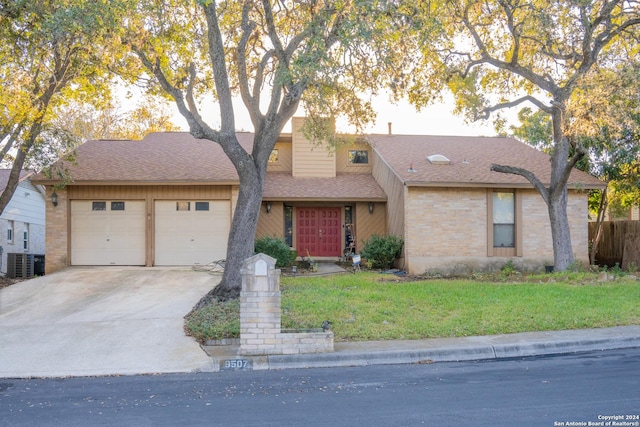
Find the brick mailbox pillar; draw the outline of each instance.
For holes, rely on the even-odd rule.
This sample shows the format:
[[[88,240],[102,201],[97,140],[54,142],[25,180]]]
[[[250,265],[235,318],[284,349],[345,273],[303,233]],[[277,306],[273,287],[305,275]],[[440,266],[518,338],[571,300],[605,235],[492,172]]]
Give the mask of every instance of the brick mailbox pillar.
[[[279,287],[280,271],[275,269],[275,259],[264,254],[258,254],[243,261],[241,269],[242,283],[240,298],[240,353],[247,355],[277,354],[280,346],[281,318],[281,295]]]
[[[242,285],[240,296],[240,344],[239,355],[269,355],[332,352],[334,348],[333,332],[321,329],[304,331],[281,331],[281,295],[279,287],[280,281],[280,270],[275,269],[275,259],[264,254],[258,254],[243,261],[241,269]]]

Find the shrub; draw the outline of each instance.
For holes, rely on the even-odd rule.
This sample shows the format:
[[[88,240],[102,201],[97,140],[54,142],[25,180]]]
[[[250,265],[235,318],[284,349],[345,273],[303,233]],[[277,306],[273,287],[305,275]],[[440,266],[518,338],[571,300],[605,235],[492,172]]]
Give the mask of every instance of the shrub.
[[[366,241],[361,254],[373,268],[378,268],[385,269],[389,268],[393,265],[393,261],[401,254],[401,250],[403,245],[403,241],[400,237],[392,235],[386,236],[373,235]]]
[[[280,268],[288,266],[295,258],[295,252],[292,252],[290,247],[282,239],[274,237],[262,237],[257,239],[256,238],[254,249],[256,253],[263,253],[276,259],[276,267]]]

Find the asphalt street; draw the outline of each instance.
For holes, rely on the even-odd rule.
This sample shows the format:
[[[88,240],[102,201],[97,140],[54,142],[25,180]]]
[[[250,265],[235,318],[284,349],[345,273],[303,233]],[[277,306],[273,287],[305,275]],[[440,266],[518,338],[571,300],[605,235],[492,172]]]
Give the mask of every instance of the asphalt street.
[[[640,349],[625,349],[567,355],[479,361],[403,365],[260,371],[226,371],[211,373],[85,378],[0,380],[0,426],[168,426],[172,425],[207,426],[414,426],[530,426],[613,425],[640,426]]]

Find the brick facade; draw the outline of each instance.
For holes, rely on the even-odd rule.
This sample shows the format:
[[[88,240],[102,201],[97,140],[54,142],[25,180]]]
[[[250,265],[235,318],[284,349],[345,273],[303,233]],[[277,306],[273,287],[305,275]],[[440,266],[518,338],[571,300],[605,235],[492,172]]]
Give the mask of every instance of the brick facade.
[[[46,203],[46,256],[45,273],[48,274],[62,269],[68,266],[68,239],[69,235],[68,228],[68,211],[69,207],[67,193],[65,189],[55,191],[58,197],[58,205],[54,207],[52,203]],[[47,186],[46,199],[50,201],[53,190],[52,186]]]
[[[502,257],[488,256],[488,223],[487,188],[434,188],[414,187],[409,189],[406,203],[405,232],[405,267],[413,274],[420,274],[428,271],[448,273],[467,273],[472,271],[497,270],[510,260],[526,269],[537,269],[553,261],[553,252],[548,214],[546,206],[540,195],[533,190],[518,190],[516,195],[522,199],[522,222],[519,232],[522,243],[522,256],[512,257]],[[572,191],[569,196],[568,213],[571,223],[571,235],[576,261],[588,263],[587,193]]]

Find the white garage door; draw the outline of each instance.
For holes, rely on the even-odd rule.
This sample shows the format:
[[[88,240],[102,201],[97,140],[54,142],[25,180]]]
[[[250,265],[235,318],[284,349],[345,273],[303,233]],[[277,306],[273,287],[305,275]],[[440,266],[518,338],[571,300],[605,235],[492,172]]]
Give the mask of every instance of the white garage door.
[[[71,265],[145,265],[145,201],[71,201]]]
[[[155,265],[183,265],[206,264],[216,260],[225,259],[227,241],[230,228],[231,214],[230,201],[155,201]]]

